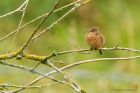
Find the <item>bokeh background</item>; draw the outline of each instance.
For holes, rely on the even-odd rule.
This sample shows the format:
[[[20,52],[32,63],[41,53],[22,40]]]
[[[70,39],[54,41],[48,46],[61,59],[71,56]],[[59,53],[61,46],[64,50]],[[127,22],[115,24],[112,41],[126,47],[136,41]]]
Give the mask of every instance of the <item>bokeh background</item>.
[[[88,49],[89,47],[85,41],[85,35],[92,26],[98,26],[106,39],[105,47],[114,47],[118,45],[122,47],[127,47],[135,49],[140,49],[140,13],[140,0],[92,0],[89,3],[75,10],[76,11],[65,18],[55,26],[51,30],[35,41],[26,49],[26,52],[39,55],[47,55],[55,51],[62,51],[76,49]],[[83,64],[72,68],[68,70],[79,85],[89,93],[140,93],[139,87],[140,85],[140,67],[139,59],[135,59],[130,61],[102,61],[93,63]],[[56,64],[56,66],[61,67],[65,65],[83,60],[93,59],[97,58],[108,57],[128,57],[138,55],[138,53],[136,53],[125,51],[103,51],[103,55],[99,55],[98,51],[91,54],[85,54],[75,53],[57,56],[51,60],[66,62],[64,65],[60,64]],[[28,72],[0,64],[0,84],[7,83],[7,84],[24,85],[35,79],[38,75]],[[38,20],[25,28],[15,36],[15,41],[14,39],[14,35],[0,43],[0,54],[6,53],[10,51],[14,51],[20,47],[26,41],[33,31],[40,20]],[[38,16],[43,14],[50,10],[56,1],[57,0],[30,0],[29,6],[27,8],[26,14],[22,24],[24,24],[37,17]],[[16,13],[11,15],[0,20],[0,36],[1,38],[9,33],[15,29],[18,25],[21,15],[20,11]],[[75,93],[72,89],[67,86],[61,84],[57,84],[39,89],[28,89],[19,93],[58,93],[56,92],[65,93]],[[0,0],[0,15],[10,12],[17,8],[24,0]],[[38,33],[55,21],[55,20],[59,18],[71,8],[70,7],[60,11],[52,14],[43,26]],[[36,62],[34,61],[24,59],[19,61],[14,59],[7,60],[7,62],[14,64],[23,65],[29,67],[33,67]],[[48,66],[41,65],[35,70],[45,73],[51,70]],[[62,1],[59,7],[63,6],[75,0],[60,0]],[[45,83],[49,83],[53,82],[47,79],[44,79],[35,85],[39,85]],[[61,79],[58,74],[53,76]]]

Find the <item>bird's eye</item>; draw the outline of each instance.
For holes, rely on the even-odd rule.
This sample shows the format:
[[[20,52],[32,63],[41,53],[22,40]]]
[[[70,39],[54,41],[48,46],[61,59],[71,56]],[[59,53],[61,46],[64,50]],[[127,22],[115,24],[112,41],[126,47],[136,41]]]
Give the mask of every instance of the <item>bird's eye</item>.
[[[98,29],[93,29],[93,31],[96,31]]]
[[[97,28],[93,27],[94,28],[91,28],[90,32],[94,32],[97,31]]]

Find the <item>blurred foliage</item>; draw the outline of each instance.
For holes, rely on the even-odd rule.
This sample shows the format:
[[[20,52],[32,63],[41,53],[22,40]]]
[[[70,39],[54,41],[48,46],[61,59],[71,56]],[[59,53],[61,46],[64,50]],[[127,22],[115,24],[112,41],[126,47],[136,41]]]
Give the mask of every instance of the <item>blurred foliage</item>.
[[[139,44],[140,36],[139,38],[140,32],[140,0],[94,0],[89,3],[81,7],[71,14],[64,19],[58,24],[50,31],[32,43],[32,45],[26,50],[30,53],[41,55],[47,55],[51,53],[55,50],[56,51],[63,51],[67,50],[85,48],[90,48],[85,41],[85,35],[92,26],[96,26],[100,28],[101,31],[104,35],[106,39],[105,47],[113,47],[119,44],[119,46],[124,47],[128,47],[140,50],[140,42]],[[106,61],[91,63],[86,64],[75,67],[69,70],[78,83],[89,93],[134,93],[133,91],[128,91],[126,90],[118,91],[114,89],[133,89],[133,87],[140,87],[140,70],[139,68],[140,64],[138,58],[130,61]],[[83,60],[99,58],[104,57],[124,57],[137,55],[135,53],[131,53],[127,51],[103,51],[103,56],[99,55],[99,53],[94,51],[92,54],[80,54],[76,53],[59,56],[55,57],[53,60],[65,62],[67,64]],[[28,72],[5,66],[0,65],[0,83],[17,84],[21,84],[21,85],[25,84],[34,79],[37,75],[32,74]],[[1,54],[18,49],[27,39],[30,35],[40,20],[35,22],[31,25],[23,29],[16,37],[15,43],[13,40],[13,36],[4,41],[0,45]],[[40,15],[49,11],[57,0],[31,0],[27,9],[23,24],[31,20]],[[0,38],[6,35],[17,27],[19,20],[22,14],[18,12],[18,13],[11,15],[0,20]],[[75,93],[67,86],[61,85],[61,84],[50,86],[40,89],[26,90],[21,93],[55,93],[59,91],[61,93]],[[0,15],[7,13],[17,8],[24,0],[0,0]],[[71,7],[63,10],[55,13],[48,19],[42,29],[48,26],[57,19],[67,12]],[[27,60],[20,61],[14,60],[8,60],[9,62],[13,62],[13,64],[17,64],[24,65],[30,67],[34,66],[36,62]],[[43,73],[47,72],[49,70],[47,66],[41,65],[37,70]],[[59,6],[60,7],[75,0],[63,0]],[[45,78],[42,82],[49,82]],[[138,93],[140,92],[138,89],[135,93]],[[59,63],[57,66],[62,67]]]

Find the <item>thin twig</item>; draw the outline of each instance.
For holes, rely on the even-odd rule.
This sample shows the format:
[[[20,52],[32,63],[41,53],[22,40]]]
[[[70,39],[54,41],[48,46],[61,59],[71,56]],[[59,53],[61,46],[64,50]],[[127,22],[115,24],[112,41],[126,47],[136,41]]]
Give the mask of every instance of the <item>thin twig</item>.
[[[69,74],[70,73],[64,72],[53,64],[52,62],[48,62],[48,65],[51,66],[51,67],[62,75],[63,75],[63,76],[65,80],[71,88],[75,90],[77,93],[81,93],[81,89],[79,85],[75,82]]]
[[[30,73],[41,75],[39,76],[43,76],[52,80],[56,82],[58,82],[64,84],[65,84],[65,82],[58,80],[52,77],[48,77],[41,73],[26,67],[19,65],[11,64],[1,61],[0,60],[0,64],[5,65],[16,68],[21,69],[25,71],[32,72]]]
[[[15,43],[16,37],[18,33],[19,32],[24,18],[25,14],[29,1],[30,0],[28,0],[26,4],[24,6],[22,10],[22,14],[17,28],[15,34],[13,38],[13,40],[11,44],[11,45]],[[9,46],[9,48],[10,48],[10,47]],[[10,50],[9,49],[9,51],[10,51]]]
[[[102,58],[90,60],[86,60],[73,63],[69,65],[65,66],[59,69],[61,70],[62,70],[62,71],[73,67],[79,65],[87,63],[92,63],[98,61],[111,61],[124,60],[130,60],[138,58],[140,58],[140,56],[132,56],[134,57],[130,57],[116,58]],[[31,86],[39,81],[45,77],[41,76],[37,78],[28,84],[28,86]],[[47,76],[51,75],[57,72],[56,70],[49,72],[43,75]],[[16,93],[20,91],[24,90],[24,88],[20,88],[18,89],[13,91],[12,93]]]
[[[47,16],[45,16],[35,29],[31,36],[30,37],[27,41],[28,42],[24,43],[24,45],[20,48],[19,52],[23,52],[23,51],[29,44],[36,33],[44,23],[46,20],[53,12],[56,8],[60,2],[62,0],[58,0],[57,2],[50,11]]]
[[[56,83],[45,84],[38,86],[27,86],[15,85],[4,84],[0,84],[0,87],[4,87],[5,89],[5,87],[10,88],[8,87],[19,88],[23,88],[27,89],[34,88],[41,88],[47,86],[58,84],[58,82],[54,82]]]
[[[23,8],[23,10],[20,21],[18,25],[17,30],[16,29],[14,40],[19,31],[23,21],[25,14],[29,1],[30,0],[27,0],[27,2]]]
[[[114,48],[100,48],[103,50],[125,50],[135,52],[140,53],[140,50],[138,50],[130,48],[117,47],[112,47]]]
[[[48,15],[48,13],[46,13],[42,15],[35,18],[29,22],[20,27],[19,29],[21,32],[21,28],[22,29],[34,22]],[[59,8],[53,11],[54,12],[62,11],[64,9],[74,4],[75,4],[76,1],[73,2],[69,4]],[[11,32],[5,36],[0,39],[0,42],[4,41],[6,39],[15,33],[16,33],[17,28],[16,30],[15,28],[15,30]]]
[[[10,15],[17,12],[21,10],[28,1],[29,0],[27,0],[21,4],[18,8],[11,12],[5,14],[1,16],[0,15],[0,19]]]
[[[58,52],[53,53],[55,52],[53,52],[44,59],[48,59],[56,56],[59,55],[67,54],[72,53],[80,53],[88,51],[92,51],[89,49],[77,49],[73,50],[66,51]],[[114,47],[110,48],[101,48],[101,50],[109,51],[110,50],[124,50],[134,52],[140,53],[140,50],[138,50],[130,48],[117,47]]]
[[[57,67],[55,66],[54,65],[52,62],[48,61],[48,65],[54,69],[55,70],[62,74],[64,73]]]
[[[43,34],[41,31],[41,33],[37,35],[37,37],[36,36],[32,38],[32,35],[33,37],[36,31],[34,31],[34,32],[31,36],[25,44],[24,42],[24,44],[18,51],[12,52],[6,54],[0,55],[0,60],[5,59],[13,58],[16,57],[20,59],[21,58],[24,56],[22,53],[23,50],[27,47],[30,42],[34,39],[41,36]],[[68,13],[65,14],[55,22],[51,25],[48,27],[51,27],[55,25],[55,24],[61,20],[67,15],[70,13],[71,10],[71,12],[75,10],[77,8],[85,4],[91,0],[85,0],[87,1],[80,3],[82,4],[76,4],[77,3],[79,3],[77,2],[81,0],[79,0],[77,1],[75,3],[75,5],[72,9],[71,8],[69,12],[68,10]],[[41,57],[33,56],[31,54],[31,59],[33,59],[33,57],[39,58]],[[29,56],[26,57],[29,58],[30,58],[30,54]],[[45,29],[44,31],[46,32]],[[51,14],[51,13],[50,12],[50,14]],[[48,16],[48,15],[47,14],[47,16]],[[46,28],[46,30],[47,30],[47,29]],[[31,40],[30,41],[30,39],[31,39]]]
[[[45,34],[43,33],[45,33],[57,24],[63,19],[71,13],[81,6],[89,2],[91,0],[87,0],[81,3],[78,3],[82,0],[77,0],[77,2],[75,2],[75,4],[73,8],[72,8],[58,19],[54,22],[48,27],[46,28],[41,32],[37,35],[32,38],[31,42],[32,42],[41,36]]]
[[[29,59],[37,61],[44,61],[48,59],[52,58],[56,56],[61,55],[72,53],[83,53],[81,52],[91,51],[88,49],[74,49],[76,50],[71,50],[59,52],[53,52],[47,56],[42,56],[33,54],[23,53],[23,57],[26,59]],[[101,50],[108,51],[112,50],[116,51],[120,50],[124,50],[132,52],[140,53],[140,50],[129,48],[117,47],[113,47],[111,48],[101,48]],[[13,52],[5,54],[1,54],[0,56],[0,60],[8,59],[15,58],[17,55],[18,51],[14,52]]]

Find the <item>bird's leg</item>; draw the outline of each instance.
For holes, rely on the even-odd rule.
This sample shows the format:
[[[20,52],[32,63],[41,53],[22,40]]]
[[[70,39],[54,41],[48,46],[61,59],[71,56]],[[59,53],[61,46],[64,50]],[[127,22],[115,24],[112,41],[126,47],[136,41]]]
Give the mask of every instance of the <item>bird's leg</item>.
[[[97,49],[98,48],[94,48],[95,52]]]
[[[102,54],[102,52],[99,48],[99,52],[101,56]]]
[[[91,46],[90,51],[93,51],[93,48]]]
[[[91,46],[90,50],[92,54],[93,52],[93,48]]]

